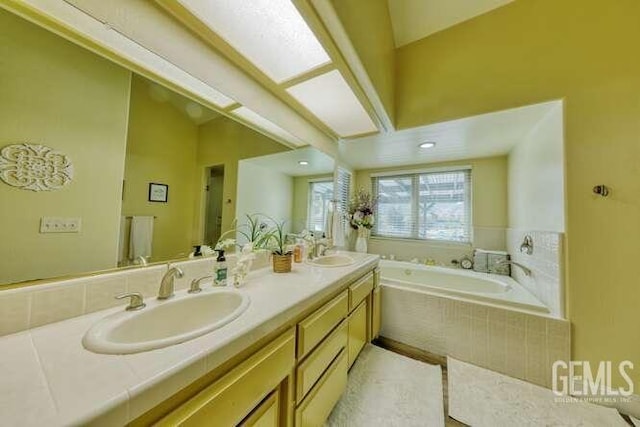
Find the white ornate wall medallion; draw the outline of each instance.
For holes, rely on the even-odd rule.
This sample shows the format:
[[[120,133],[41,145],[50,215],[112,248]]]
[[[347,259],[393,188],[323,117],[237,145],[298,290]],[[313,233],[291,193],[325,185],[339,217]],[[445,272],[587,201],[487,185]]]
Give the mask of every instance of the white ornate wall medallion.
[[[0,152],[0,179],[7,184],[24,190],[41,191],[50,191],[59,189],[72,181],[74,173],[73,164],[68,156],[47,146],[23,143],[5,146]]]

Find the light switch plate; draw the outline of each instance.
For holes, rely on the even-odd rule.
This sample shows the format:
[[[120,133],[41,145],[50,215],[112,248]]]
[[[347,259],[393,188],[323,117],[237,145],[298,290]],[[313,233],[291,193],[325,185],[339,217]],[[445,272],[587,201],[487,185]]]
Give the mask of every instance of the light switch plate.
[[[79,233],[81,230],[81,218],[67,217],[69,218],[61,217],[42,217],[40,227],[40,233]]]

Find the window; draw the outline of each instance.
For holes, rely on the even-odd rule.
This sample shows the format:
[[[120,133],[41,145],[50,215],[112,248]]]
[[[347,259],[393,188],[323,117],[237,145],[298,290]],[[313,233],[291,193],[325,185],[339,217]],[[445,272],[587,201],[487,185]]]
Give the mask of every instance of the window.
[[[307,226],[310,231],[326,231],[325,229],[327,220],[326,216],[328,211],[329,204],[333,198],[333,181],[329,180],[330,181],[313,181],[309,183],[308,225]]]
[[[374,236],[461,242],[471,242],[471,171],[466,169],[447,171],[374,176],[372,180],[374,194],[378,197],[376,225],[372,231]]]

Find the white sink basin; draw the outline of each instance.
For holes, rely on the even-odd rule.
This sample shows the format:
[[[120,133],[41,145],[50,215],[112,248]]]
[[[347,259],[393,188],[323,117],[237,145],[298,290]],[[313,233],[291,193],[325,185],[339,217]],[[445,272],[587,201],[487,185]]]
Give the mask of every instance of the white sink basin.
[[[127,354],[141,352],[165,347],[187,341],[222,327],[237,318],[248,308],[250,301],[247,295],[234,290],[220,289],[222,290],[208,290],[196,295],[185,294],[166,301],[151,300],[147,302],[147,307],[137,311],[122,311],[106,317],[94,325],[83,337],[84,348],[97,353],[110,354]]]
[[[351,265],[356,261],[349,256],[340,254],[336,254],[332,255],[329,255],[313,259],[308,263],[315,266],[326,267],[342,267],[346,266]]]

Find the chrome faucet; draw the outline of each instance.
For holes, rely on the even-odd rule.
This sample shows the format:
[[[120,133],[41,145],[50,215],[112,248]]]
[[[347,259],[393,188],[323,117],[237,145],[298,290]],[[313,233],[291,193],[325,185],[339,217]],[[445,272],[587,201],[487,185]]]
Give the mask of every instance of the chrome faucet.
[[[210,275],[208,275],[195,279],[191,280],[190,288],[187,292],[192,294],[201,292],[202,290],[200,286],[202,282],[208,279],[212,279],[214,277]],[[215,286],[215,282],[214,281],[213,286]]]
[[[318,240],[314,242],[314,257],[317,257],[324,256],[328,247],[328,245],[325,238]]]
[[[140,310],[146,307],[146,305],[144,302],[142,294],[135,292],[130,293],[125,293],[115,296],[115,299],[121,299],[130,298],[129,305],[126,306],[125,311],[135,311]]]
[[[176,267],[169,268],[168,264],[168,269],[162,279],[157,299],[163,300],[168,299],[174,296],[174,283],[175,277],[182,278],[184,275],[183,271],[180,268]]]
[[[517,262],[510,260],[505,260],[507,259],[496,262],[496,265],[511,265],[516,266],[523,270],[526,276],[530,277],[532,275],[532,271],[527,267]]]

